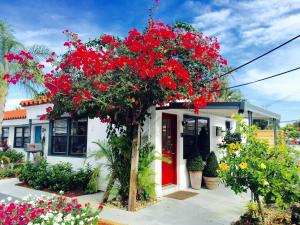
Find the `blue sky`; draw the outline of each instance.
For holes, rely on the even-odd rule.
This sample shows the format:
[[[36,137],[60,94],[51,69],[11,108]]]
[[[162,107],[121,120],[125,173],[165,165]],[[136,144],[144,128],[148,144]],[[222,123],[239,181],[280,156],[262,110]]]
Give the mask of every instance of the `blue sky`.
[[[158,9],[154,13],[154,17],[166,23],[172,24],[176,21],[183,21],[191,23],[206,35],[215,36],[219,39],[223,55],[228,59],[231,66],[235,67],[295,36],[300,34],[300,0],[255,0],[247,1],[219,0],[207,1],[185,0],[160,0]],[[80,35],[83,40],[98,37],[103,33],[108,33],[121,36],[125,36],[128,30],[134,27],[140,29],[146,25],[148,16],[148,8],[155,0],[112,0],[108,1],[100,0],[79,0],[75,1],[59,0],[44,1],[40,0],[2,0],[0,4],[0,19],[8,23],[12,28],[18,40],[26,45],[40,44],[45,45],[57,52],[63,52],[64,36],[61,32],[66,28]],[[245,97],[251,102],[281,114],[283,120],[300,119],[300,72],[297,71],[274,79],[244,87],[241,90]],[[299,58],[300,46],[300,39],[299,39],[262,59],[230,75],[232,84],[238,84],[274,74],[300,66]],[[17,106],[20,99],[29,98],[19,87],[12,87],[9,93],[9,98],[6,109],[11,109]]]

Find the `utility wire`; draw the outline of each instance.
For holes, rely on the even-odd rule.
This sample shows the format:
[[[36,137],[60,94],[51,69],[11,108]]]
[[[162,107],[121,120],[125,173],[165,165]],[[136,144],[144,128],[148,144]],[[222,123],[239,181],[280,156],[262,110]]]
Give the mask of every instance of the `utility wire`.
[[[296,67],[296,68],[286,71],[270,76],[262,78],[262,79],[255,80],[250,82],[248,82],[241,84],[233,86],[226,88],[227,89],[231,89],[239,87],[244,86],[255,83],[259,82],[273,78],[289,73],[300,69],[300,67]]]
[[[280,123],[288,123],[300,121],[300,119],[296,119],[294,120],[284,121],[280,121]]]
[[[223,74],[218,77],[216,77],[207,81],[207,82],[211,82],[214,81],[215,78],[220,78],[225,76],[243,67],[244,67],[249,64],[267,55],[278,49],[295,40],[299,38],[300,36],[300,35],[298,35],[294,37],[276,47],[253,59],[233,69]]]

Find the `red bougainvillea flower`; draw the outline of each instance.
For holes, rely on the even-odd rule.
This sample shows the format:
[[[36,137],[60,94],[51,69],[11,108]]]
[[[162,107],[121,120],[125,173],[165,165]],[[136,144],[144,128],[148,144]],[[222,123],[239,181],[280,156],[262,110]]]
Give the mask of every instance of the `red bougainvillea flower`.
[[[144,32],[140,32],[135,28],[130,30],[125,38],[121,38],[105,34],[96,39],[83,44],[78,35],[67,30],[63,31],[68,37],[68,41],[63,44],[69,48],[63,58],[58,57],[53,53],[46,61],[56,67],[51,72],[44,75],[45,86],[48,98],[55,104],[52,110],[47,110],[49,114],[59,114],[66,112],[72,115],[81,112],[91,117],[99,117],[102,122],[126,125],[133,124],[133,120],[143,121],[148,114],[147,110],[152,106],[165,104],[176,101],[181,101],[193,106],[196,113],[210,101],[214,100],[219,94],[222,84],[218,77],[227,62],[220,54],[220,45],[216,38],[206,37],[201,33],[191,29],[186,25],[175,24],[173,27],[164,23],[150,20],[148,25]],[[22,69],[21,73],[3,75],[6,82],[15,83],[29,79],[34,82],[37,74],[41,75],[42,65],[35,62],[32,56],[27,51],[23,51],[18,54],[8,54],[4,57],[10,62],[18,63]],[[61,61],[56,62],[57,58]]]

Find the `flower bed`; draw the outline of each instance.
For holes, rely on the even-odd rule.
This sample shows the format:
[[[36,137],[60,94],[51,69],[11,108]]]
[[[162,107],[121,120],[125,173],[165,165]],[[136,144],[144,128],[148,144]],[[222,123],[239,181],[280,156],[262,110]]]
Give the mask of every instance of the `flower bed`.
[[[61,195],[55,195],[48,197],[44,196],[40,197],[29,197],[22,202],[18,201],[12,202],[2,200],[0,204],[0,224],[7,225],[24,225],[26,224],[31,225],[35,224],[52,225],[83,225],[87,224],[91,225],[102,224],[98,222],[100,218],[100,213],[103,207],[104,206],[100,205],[97,210],[92,210],[88,203],[83,207],[75,198],[69,201]]]

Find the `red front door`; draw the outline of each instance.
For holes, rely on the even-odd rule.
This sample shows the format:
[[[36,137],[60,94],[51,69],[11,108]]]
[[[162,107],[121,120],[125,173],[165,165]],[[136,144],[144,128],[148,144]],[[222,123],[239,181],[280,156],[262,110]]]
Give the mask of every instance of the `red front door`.
[[[176,145],[177,141],[176,134],[177,136],[177,117],[176,115],[168,114],[163,114],[162,117],[162,152],[163,156],[168,158],[172,161],[170,162],[162,162],[162,185],[164,185],[177,184],[176,159],[177,159],[176,155],[177,149]]]

